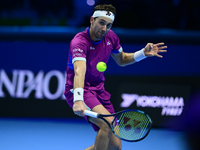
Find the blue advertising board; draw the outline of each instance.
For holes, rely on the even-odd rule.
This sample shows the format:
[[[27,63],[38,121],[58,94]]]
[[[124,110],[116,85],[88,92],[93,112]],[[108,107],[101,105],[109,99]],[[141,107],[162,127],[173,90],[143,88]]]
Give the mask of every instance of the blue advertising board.
[[[65,71],[67,63],[69,46],[69,42],[57,42],[35,41],[13,41],[0,41],[0,117],[76,117],[71,109],[67,104],[63,95],[66,75]],[[113,95],[111,99],[117,111],[118,110],[128,108],[141,109],[146,112],[149,112],[155,121],[154,126],[160,127],[166,118],[180,116],[184,110],[184,106],[187,102],[187,98],[191,91],[192,86],[199,83],[200,67],[199,68],[200,61],[199,57],[200,53],[200,46],[196,45],[167,45],[168,47],[168,52],[162,54],[163,58],[154,57],[148,58],[142,61],[126,67],[119,67],[112,58],[109,60],[105,74],[108,80],[105,85],[107,90]],[[125,52],[133,52],[139,50],[147,44],[129,44],[121,43],[122,46]],[[170,81],[167,87],[166,84],[158,83],[158,79],[163,82],[169,82],[171,78],[175,77],[174,81],[178,78],[185,77],[190,79],[194,77],[198,77],[198,80],[188,85],[189,80],[186,84],[185,82],[185,78],[174,85]],[[164,97],[165,100],[170,103],[165,105],[153,106],[161,101],[159,97]],[[147,87],[165,90],[166,92],[161,91],[156,93],[155,91],[149,92]],[[127,100],[123,98],[127,96],[137,96],[126,104]],[[143,84],[139,81],[149,81],[150,83]],[[151,97],[155,97],[155,100],[151,101]],[[146,99],[140,100],[146,96]],[[151,105],[145,105],[151,102]],[[172,107],[168,106],[173,103]],[[163,79],[162,77],[167,77]]]
[[[68,57],[69,43],[51,42],[41,42],[43,41],[32,42],[18,41],[20,42],[5,41],[7,42],[0,41],[0,68],[5,70],[10,71],[14,69],[29,69],[34,72],[38,72],[40,70],[48,71],[54,69],[62,71],[65,71],[66,66]],[[154,57],[148,58],[136,64],[124,67],[120,67],[116,64],[112,58],[111,58],[107,64],[108,68],[105,73],[107,75],[135,75],[146,76],[150,75],[169,76],[200,76],[200,65],[199,67],[200,61],[199,57],[200,53],[200,45],[169,45],[165,44],[168,46],[168,53],[162,53],[163,58]],[[134,52],[142,48],[147,44],[122,44],[123,50],[126,52]]]

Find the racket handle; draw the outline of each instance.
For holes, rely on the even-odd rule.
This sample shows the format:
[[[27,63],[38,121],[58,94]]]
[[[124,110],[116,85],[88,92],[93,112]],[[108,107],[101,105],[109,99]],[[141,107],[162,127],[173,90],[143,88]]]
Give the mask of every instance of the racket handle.
[[[92,111],[86,110],[84,111],[85,115],[95,118],[98,118],[98,113]]]

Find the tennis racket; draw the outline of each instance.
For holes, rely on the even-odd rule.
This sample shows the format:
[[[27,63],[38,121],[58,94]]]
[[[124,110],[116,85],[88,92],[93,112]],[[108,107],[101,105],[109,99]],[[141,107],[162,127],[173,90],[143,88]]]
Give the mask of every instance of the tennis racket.
[[[85,110],[85,115],[96,118],[99,118],[106,122],[107,124],[115,135],[116,136],[121,139],[125,141],[132,142],[136,142],[141,140],[145,138],[148,134],[150,130],[152,125],[152,121],[150,117],[142,111],[138,110],[128,109],[129,110],[125,110],[112,114],[99,114],[95,112],[87,110]],[[110,117],[113,116],[114,118],[111,124],[107,121],[106,120],[104,117]]]

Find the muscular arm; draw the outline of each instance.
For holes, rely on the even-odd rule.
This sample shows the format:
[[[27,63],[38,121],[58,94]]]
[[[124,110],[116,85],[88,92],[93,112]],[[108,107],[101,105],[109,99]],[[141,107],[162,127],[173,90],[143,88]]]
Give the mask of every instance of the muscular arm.
[[[75,72],[74,81],[74,89],[79,88],[84,88],[85,77],[86,69],[86,62],[84,61],[75,61],[73,65],[74,65],[74,74]],[[79,116],[84,116],[84,110],[86,110],[87,109],[84,103],[82,102],[84,101],[79,100],[81,101],[77,100],[79,101],[74,102],[73,109],[74,113]]]
[[[134,53],[126,53],[122,51],[121,53],[116,54],[112,53],[111,55],[116,62],[119,66],[124,66],[132,64],[136,62],[134,59]]]
[[[166,50],[162,50],[168,47],[166,46],[162,46],[165,44],[163,43],[159,43],[155,44],[151,43],[148,43],[143,50],[143,55],[146,56],[150,57],[155,56],[162,58],[162,56],[157,53],[163,52],[167,52]],[[117,54],[111,53],[111,55],[116,62],[119,66],[124,66],[132,64],[136,62],[134,58],[135,53],[126,53],[122,51],[122,52]]]
[[[74,89],[77,88],[84,88],[84,84],[86,69],[86,62],[84,61],[75,61],[73,65],[74,65],[74,74],[75,72],[74,81]]]

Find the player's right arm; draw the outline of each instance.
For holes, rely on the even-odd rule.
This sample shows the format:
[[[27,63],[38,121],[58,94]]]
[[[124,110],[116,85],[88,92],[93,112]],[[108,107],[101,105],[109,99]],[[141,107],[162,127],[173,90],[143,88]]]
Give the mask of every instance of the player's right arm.
[[[83,90],[84,86],[85,79],[86,67],[86,62],[81,60],[78,60],[73,63],[74,67],[74,74],[75,72],[74,81],[74,91],[77,88],[82,88]],[[86,110],[87,109],[85,105],[82,100],[78,100],[74,102],[73,109],[74,113],[79,116],[84,116],[84,110]]]

